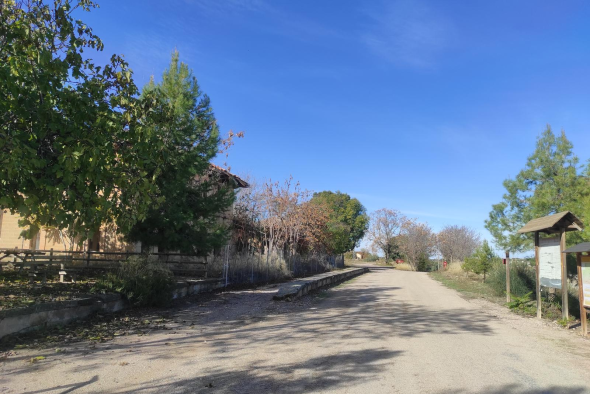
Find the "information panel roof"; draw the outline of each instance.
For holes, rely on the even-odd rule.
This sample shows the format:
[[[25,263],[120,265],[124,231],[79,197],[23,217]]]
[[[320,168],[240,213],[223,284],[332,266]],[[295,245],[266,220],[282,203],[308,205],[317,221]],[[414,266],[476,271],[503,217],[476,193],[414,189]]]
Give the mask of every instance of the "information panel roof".
[[[590,252],[590,242],[584,242],[571,247],[563,251],[562,253],[577,253]]]
[[[559,233],[563,228],[566,231],[578,231],[584,229],[583,223],[573,214],[569,211],[566,211],[531,220],[523,227],[517,233],[539,232],[552,233]]]

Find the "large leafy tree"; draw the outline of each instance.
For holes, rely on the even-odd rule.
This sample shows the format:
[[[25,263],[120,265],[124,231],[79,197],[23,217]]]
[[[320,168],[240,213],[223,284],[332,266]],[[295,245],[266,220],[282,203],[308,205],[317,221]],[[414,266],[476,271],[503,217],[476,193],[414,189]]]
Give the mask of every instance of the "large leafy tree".
[[[569,210],[578,215],[582,215],[583,207],[583,200],[588,192],[588,186],[586,178],[580,176],[579,160],[572,152],[573,147],[563,131],[557,137],[548,125],[545,130],[537,140],[535,152],[528,158],[525,168],[513,179],[504,180],[505,193],[501,202],[493,206],[485,225],[492,235],[497,246],[502,249],[517,252],[528,250],[532,247],[532,235],[519,234],[516,232],[530,220],[562,211]],[[581,235],[574,233],[567,240],[575,243]]]
[[[341,254],[354,249],[364,236],[369,224],[369,218],[364,207],[359,200],[339,191],[336,192],[326,191],[314,193],[311,202],[323,205],[328,208],[329,216],[328,228],[330,235],[330,242],[332,251],[337,254]]]
[[[152,207],[146,218],[135,225],[128,235],[130,241],[141,241],[143,246],[157,246],[161,249],[174,250],[205,255],[214,249],[223,245],[226,239],[227,227],[219,216],[230,207],[235,199],[232,184],[222,185],[218,172],[210,170],[210,161],[218,152],[220,141],[218,126],[210,104],[210,98],[201,92],[197,80],[187,65],[179,61],[179,54],[176,50],[172,55],[170,66],[163,74],[161,82],[157,84],[152,79],[142,92],[142,99],[152,96],[158,106],[153,111],[159,114],[156,122],[150,123],[149,118],[145,125],[158,140],[159,153],[163,158],[162,174],[157,181],[159,196],[164,202]]]
[[[72,14],[77,10],[88,11],[96,6],[91,0],[54,0],[49,6],[40,0],[16,1],[0,1],[0,208],[18,212],[22,218],[21,223],[35,227],[48,226],[69,230],[72,235],[89,235],[98,229],[102,223],[116,222],[123,231],[144,215],[153,200],[149,196],[156,190],[155,179],[158,167],[151,154],[153,145],[149,135],[138,120],[149,106],[149,99],[138,105],[135,98],[137,91],[127,64],[120,56],[113,56],[107,64],[99,67],[82,53],[86,50],[103,50],[103,43],[83,21],[73,19]]]

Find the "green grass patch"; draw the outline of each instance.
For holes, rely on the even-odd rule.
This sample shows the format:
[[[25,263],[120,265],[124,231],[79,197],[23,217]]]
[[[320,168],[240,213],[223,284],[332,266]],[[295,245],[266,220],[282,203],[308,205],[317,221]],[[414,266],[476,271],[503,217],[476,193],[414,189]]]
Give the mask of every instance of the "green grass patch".
[[[472,278],[471,274],[449,272],[447,271],[434,271],[429,273],[432,278],[440,282],[444,285],[459,292],[467,298],[484,298],[498,304],[505,304],[505,299],[498,296],[492,287],[488,283],[484,283],[480,278]]]
[[[450,271],[435,271],[428,274],[434,279],[440,282],[447,287],[455,290],[459,292],[466,298],[482,298],[503,306],[510,308],[515,313],[526,316],[536,316],[536,302],[534,299],[534,293],[530,291],[522,295],[512,294],[512,301],[508,304],[504,295],[499,295],[498,284],[492,278],[484,284],[480,276],[476,275]],[[558,321],[561,317],[561,312],[560,301],[557,296],[554,301],[548,301],[544,296],[542,299],[542,315],[544,319],[557,321],[563,326],[568,326],[572,321]]]

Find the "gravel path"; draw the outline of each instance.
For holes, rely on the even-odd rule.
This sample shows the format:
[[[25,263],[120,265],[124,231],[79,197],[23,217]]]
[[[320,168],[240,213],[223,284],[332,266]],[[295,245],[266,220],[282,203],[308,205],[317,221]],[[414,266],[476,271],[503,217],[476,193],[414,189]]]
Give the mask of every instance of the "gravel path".
[[[506,309],[482,300],[467,300],[422,273],[375,269],[369,273],[330,290],[291,303],[271,301],[276,288],[234,292],[193,299],[171,311],[174,323],[167,326],[171,329],[142,336],[130,335],[99,345],[77,344],[50,351],[19,350],[0,363],[0,393],[296,393],[307,392],[370,393],[556,393],[590,393],[590,342],[568,331],[552,327],[546,323],[509,313]],[[38,355],[46,358],[35,362],[29,361]]]

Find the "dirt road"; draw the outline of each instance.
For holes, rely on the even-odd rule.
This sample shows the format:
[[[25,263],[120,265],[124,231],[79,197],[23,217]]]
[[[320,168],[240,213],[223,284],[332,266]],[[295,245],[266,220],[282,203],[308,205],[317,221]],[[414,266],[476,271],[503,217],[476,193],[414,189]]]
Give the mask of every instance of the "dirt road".
[[[371,272],[328,291],[290,303],[270,301],[275,289],[227,293],[175,308],[173,329],[142,336],[132,335],[94,346],[76,344],[65,348],[63,352],[22,350],[0,363],[0,393],[268,393],[328,392],[373,394],[382,393],[577,393],[590,392],[590,342],[541,322],[511,314],[506,309],[484,301],[468,301],[422,273],[376,269]],[[27,361],[39,355],[47,357],[35,364]]]

